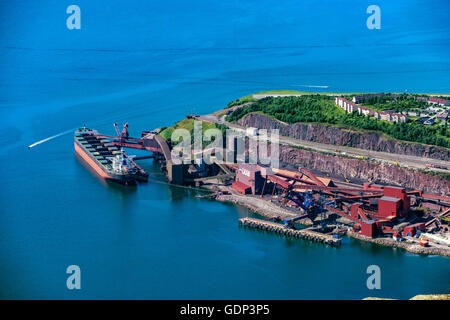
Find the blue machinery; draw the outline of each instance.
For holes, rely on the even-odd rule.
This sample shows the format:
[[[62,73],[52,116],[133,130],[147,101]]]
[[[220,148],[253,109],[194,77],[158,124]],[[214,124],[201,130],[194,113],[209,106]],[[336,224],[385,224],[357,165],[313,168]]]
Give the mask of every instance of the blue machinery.
[[[299,206],[303,210],[302,214],[289,218],[283,220],[283,222],[287,228],[295,229],[294,223],[299,220],[306,218],[309,218],[313,221],[316,216],[320,214],[321,216],[321,225],[323,226],[325,222],[325,212],[328,212],[324,207],[324,205],[335,207],[334,201],[325,201],[325,199],[321,199],[318,203],[314,201],[310,191],[306,191],[301,193],[296,193],[291,190],[285,195],[284,199],[292,201]]]

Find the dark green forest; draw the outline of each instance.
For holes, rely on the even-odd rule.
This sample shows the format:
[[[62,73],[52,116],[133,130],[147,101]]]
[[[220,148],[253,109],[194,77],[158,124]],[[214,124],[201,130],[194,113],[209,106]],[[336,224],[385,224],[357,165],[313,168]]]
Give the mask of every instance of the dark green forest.
[[[415,99],[415,97],[407,94],[395,95],[389,94],[384,95],[386,96],[377,96],[368,98],[361,104],[372,109],[377,110],[383,111],[387,110],[391,110],[399,113],[399,112],[411,110],[421,110],[425,109],[429,106],[426,102]]]

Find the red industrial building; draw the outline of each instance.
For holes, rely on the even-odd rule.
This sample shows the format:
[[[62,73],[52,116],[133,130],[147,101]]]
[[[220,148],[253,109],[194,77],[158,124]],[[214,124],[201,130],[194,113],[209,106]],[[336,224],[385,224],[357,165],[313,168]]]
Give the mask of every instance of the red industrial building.
[[[378,200],[378,215],[379,217],[391,219],[396,218],[404,218],[406,214],[410,208],[410,198],[406,192],[406,189],[397,187],[385,186],[383,189],[384,196]]]
[[[236,181],[232,183],[232,188],[238,192],[244,195],[246,194],[250,194],[252,191],[251,187],[247,185],[240,181]]]
[[[402,200],[397,198],[386,196],[382,196],[378,201],[378,216],[382,218],[392,219],[398,216],[398,215],[401,211],[402,205]]]
[[[406,214],[410,208],[410,198],[407,193],[405,188],[390,186],[373,185],[369,184],[364,184],[364,190],[370,190],[384,193],[382,197],[378,199],[378,218],[386,218],[390,220],[394,218],[404,218]]]
[[[401,202],[403,213],[405,213],[409,210],[410,206],[410,199],[406,192],[405,188],[389,186],[385,186],[383,190],[383,192],[385,196],[397,198],[402,200],[402,204]]]
[[[350,216],[355,219],[360,219],[361,230],[361,234],[368,237],[373,237],[377,235],[379,229],[381,232],[384,228],[383,224],[396,218],[403,219],[406,215],[406,214],[410,208],[410,198],[407,193],[405,188],[388,186],[370,185],[364,185],[364,189],[369,190],[380,191],[384,194],[378,200],[378,209],[375,222],[374,220],[367,220],[364,214],[363,203],[357,203],[351,205]],[[417,229],[424,230],[425,226],[422,222],[414,225],[406,227],[404,231],[405,235],[415,236]]]
[[[376,236],[377,232],[377,227],[375,221],[371,220],[362,220],[360,224],[361,226],[361,234],[368,237],[372,238]]]
[[[418,230],[423,231],[421,232],[425,231],[425,224],[423,221],[422,223],[418,223],[404,227],[403,232],[404,236],[407,236],[414,237]]]
[[[240,164],[238,169],[236,172],[236,182],[240,182],[240,184],[236,184],[232,187],[237,191],[241,192],[242,188],[250,188],[253,195],[258,194],[261,192],[265,180],[261,174],[261,167],[257,165],[245,164]],[[239,187],[239,190],[235,189]]]
[[[400,187],[365,184],[363,189],[355,188],[338,187],[325,182],[323,178],[319,178],[305,168],[301,168],[297,171],[274,169],[269,173],[259,165],[241,164],[236,170],[236,181],[232,184],[233,189],[242,194],[262,194],[269,184],[269,191],[277,202],[293,207],[300,206],[305,212],[309,207],[305,208],[306,199],[311,199],[311,193],[316,204],[322,201],[320,197],[326,197],[330,204],[321,204],[325,210],[335,213],[354,222],[355,227],[361,235],[372,238],[384,234],[391,234],[401,238],[401,230],[392,230],[392,223],[404,220],[410,208],[410,194],[417,194],[417,191],[407,192],[405,188]],[[418,230],[425,230],[425,225],[421,223],[405,227],[403,231],[406,236],[414,236]]]

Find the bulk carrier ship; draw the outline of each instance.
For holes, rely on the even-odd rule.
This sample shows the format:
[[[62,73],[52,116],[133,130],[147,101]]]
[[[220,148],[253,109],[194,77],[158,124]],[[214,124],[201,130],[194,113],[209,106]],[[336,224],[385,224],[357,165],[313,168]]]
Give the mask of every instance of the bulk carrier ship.
[[[125,152],[106,139],[102,139],[98,137],[98,131],[84,127],[75,131],[74,138],[74,143],[75,153],[79,156],[101,177],[107,180],[126,185],[135,185],[137,180],[147,181],[148,177],[148,173],[143,170],[134,162],[130,156],[127,156]]]

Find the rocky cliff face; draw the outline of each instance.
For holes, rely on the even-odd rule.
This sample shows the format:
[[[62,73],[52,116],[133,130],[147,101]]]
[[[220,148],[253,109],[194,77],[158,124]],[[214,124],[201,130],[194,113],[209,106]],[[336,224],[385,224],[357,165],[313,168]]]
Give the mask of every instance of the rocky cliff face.
[[[450,194],[450,180],[437,176],[433,176],[423,173],[391,165],[380,164],[375,162],[343,157],[294,148],[282,145],[280,148],[280,161],[297,166],[300,166],[323,172],[328,173],[332,176],[346,176],[351,180],[356,178],[365,181],[373,181],[379,183],[402,186],[408,188],[422,190],[426,192],[444,195]]]
[[[384,138],[380,133],[373,133],[357,132],[347,129],[335,127],[329,125],[313,124],[299,124],[288,125],[266,116],[259,114],[253,113],[247,115],[238,121],[238,124],[248,127],[254,127],[264,129],[279,129],[280,135],[287,136],[303,140],[340,146],[345,146],[377,151],[400,154],[417,156],[450,161],[450,149],[414,143],[401,142]]]

